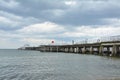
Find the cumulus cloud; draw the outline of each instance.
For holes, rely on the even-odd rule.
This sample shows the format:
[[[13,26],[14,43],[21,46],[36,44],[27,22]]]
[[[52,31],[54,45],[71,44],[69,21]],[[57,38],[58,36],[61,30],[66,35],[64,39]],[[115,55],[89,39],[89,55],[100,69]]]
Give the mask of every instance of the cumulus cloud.
[[[120,27],[111,26],[107,25],[105,27],[105,25],[103,26],[94,27],[88,26],[82,26],[76,27],[76,28],[72,30],[68,29],[61,33],[62,32],[58,33],[53,33],[52,35],[50,31],[50,33],[43,34],[45,33],[40,33],[40,35],[38,34],[34,34],[38,36],[36,37],[31,36],[30,38],[30,34],[28,38],[25,38],[22,40],[30,43],[37,44],[39,43],[40,44],[48,44],[53,40],[57,42],[54,44],[60,44],[64,42],[64,44],[68,44],[69,43],[70,45],[71,41],[70,43],[71,40],[75,40],[75,42],[83,41],[87,39],[91,42],[91,41],[93,42],[98,41],[96,40],[103,38],[101,37],[111,36],[115,36],[120,34],[119,29],[120,31]],[[32,34],[35,32],[31,31]],[[38,28],[34,27],[35,28],[38,30]],[[42,36],[42,37],[39,36],[43,35]]]
[[[95,0],[79,1],[77,0],[77,4],[75,6],[71,7],[65,11],[67,13],[62,17],[60,18],[58,23],[66,24],[77,25],[77,26],[80,25],[103,25],[108,23],[103,22],[102,19],[105,18],[120,18],[120,14],[119,16],[120,13],[119,8],[120,10],[119,1],[115,0],[116,1],[110,0]]]
[[[40,22],[42,21],[38,19],[33,17],[29,17],[23,18],[25,17],[20,16],[10,13],[4,11],[0,11],[0,29],[3,30],[14,30],[19,29],[25,26],[25,25],[29,25],[35,23]]]
[[[65,4],[69,6],[73,6],[77,4],[77,2],[75,1],[65,1]]]
[[[14,0],[0,0],[0,6],[3,7],[12,9],[15,8],[20,4]]]
[[[19,23],[21,22],[16,22],[11,20],[8,18],[1,16],[0,17],[0,28],[3,29],[7,29],[8,31],[8,27],[10,27],[13,29],[15,27],[21,24]],[[9,28],[9,29],[10,29],[11,28]]]
[[[120,26],[120,18],[104,18],[102,21],[110,25],[115,26]]]
[[[53,22],[58,24],[67,25],[85,25],[93,25],[100,24],[98,25],[106,24],[102,22],[103,17],[104,18],[120,18],[120,10],[119,0],[84,0],[60,0],[62,1],[57,0],[53,1],[45,0],[24,0],[26,1],[20,0],[12,0],[11,3],[15,3],[19,4],[18,7],[14,7],[18,9],[5,9],[4,6],[1,6],[1,10],[8,11],[10,13],[14,13],[14,14],[26,17],[31,17],[38,18],[44,22],[44,21],[48,21]],[[2,2],[1,5],[3,4]],[[9,1],[8,3],[10,3]]]
[[[12,22],[8,19],[4,17],[0,16],[0,21],[4,23],[10,23]]]
[[[42,33],[46,34],[47,32],[47,34],[52,33],[59,33],[64,31],[65,30],[64,27],[62,27],[54,23],[48,22],[43,22],[45,23],[41,23],[30,25],[26,27],[24,27],[24,28],[19,30],[19,32],[25,33],[28,34],[38,34]]]
[[[74,37],[81,38],[85,37],[88,38],[93,38],[97,37],[98,38],[108,36],[115,35],[119,35],[120,34],[119,29],[120,31],[120,27],[111,26],[107,25],[105,25],[103,26],[94,27],[88,26],[80,26],[71,31],[71,30],[62,34],[62,36],[67,37],[65,36],[69,37],[73,37],[74,39]]]
[[[86,26],[80,27],[77,28],[77,32],[79,32],[84,33],[84,37],[86,34],[86,36],[97,37],[108,36],[115,35],[119,35],[120,34],[119,29],[120,31],[120,27],[116,27],[115,29],[115,26],[111,26],[107,25],[105,26],[100,26],[95,28],[95,27]]]

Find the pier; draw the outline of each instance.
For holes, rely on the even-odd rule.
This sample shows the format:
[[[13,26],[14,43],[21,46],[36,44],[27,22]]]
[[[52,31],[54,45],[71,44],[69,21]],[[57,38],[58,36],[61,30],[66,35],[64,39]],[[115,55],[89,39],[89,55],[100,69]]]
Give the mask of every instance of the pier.
[[[102,42],[94,43],[90,43],[78,44],[64,45],[42,45],[38,47],[27,47],[24,49],[29,50],[37,50],[43,52],[61,52],[68,53],[83,54],[92,54],[96,55],[111,56],[120,56],[120,41],[108,41],[106,42]]]

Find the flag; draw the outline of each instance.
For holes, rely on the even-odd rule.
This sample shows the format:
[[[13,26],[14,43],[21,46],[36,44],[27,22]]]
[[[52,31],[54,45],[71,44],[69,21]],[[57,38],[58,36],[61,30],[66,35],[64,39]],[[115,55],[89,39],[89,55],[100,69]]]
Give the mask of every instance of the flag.
[[[52,45],[54,42],[55,41],[51,41]]]

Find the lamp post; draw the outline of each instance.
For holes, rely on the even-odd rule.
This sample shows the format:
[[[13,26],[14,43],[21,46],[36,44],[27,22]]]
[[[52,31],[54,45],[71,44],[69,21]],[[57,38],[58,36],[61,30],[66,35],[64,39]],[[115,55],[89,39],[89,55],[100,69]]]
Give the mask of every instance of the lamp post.
[[[72,46],[74,44],[74,40],[72,40]]]

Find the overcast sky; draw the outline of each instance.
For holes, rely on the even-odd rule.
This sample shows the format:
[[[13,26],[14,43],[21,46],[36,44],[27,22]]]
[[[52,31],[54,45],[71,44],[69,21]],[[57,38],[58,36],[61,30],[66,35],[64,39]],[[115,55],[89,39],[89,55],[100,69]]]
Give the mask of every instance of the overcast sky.
[[[86,39],[91,40],[97,39],[102,37],[105,36],[110,36],[119,35],[120,33],[120,0],[0,0],[0,48],[17,48],[22,46],[25,44],[29,44],[32,46],[37,46],[43,44],[51,44],[52,39],[56,42],[53,44],[67,44],[67,43],[72,41],[73,40],[76,42],[80,42],[86,40]]]

